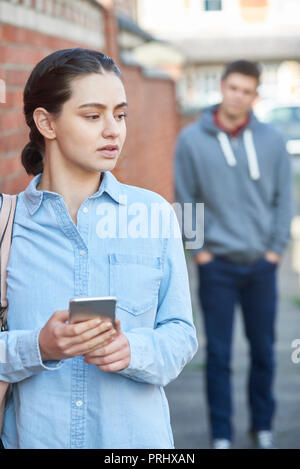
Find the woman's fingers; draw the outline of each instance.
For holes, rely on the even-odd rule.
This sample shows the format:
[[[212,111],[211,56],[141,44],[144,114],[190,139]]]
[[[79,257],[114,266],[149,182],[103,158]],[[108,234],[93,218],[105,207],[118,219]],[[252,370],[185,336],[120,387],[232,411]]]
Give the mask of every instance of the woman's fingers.
[[[86,354],[86,357],[91,358],[101,357],[103,356],[110,355],[116,352],[121,349],[126,345],[125,340],[119,336],[115,336],[114,340],[110,341],[108,344],[104,345],[104,344],[100,347],[96,349],[88,354]]]
[[[115,319],[115,338],[111,338],[108,344],[104,344],[89,353],[84,355],[84,361],[89,364],[97,365],[100,370],[110,372],[114,372],[119,371],[129,366],[130,360],[130,348],[128,340],[126,336],[122,333],[119,319]]]
[[[90,355],[85,357],[85,361],[90,364],[105,365],[111,364],[112,363],[123,359],[124,355],[123,350],[117,350],[117,351],[108,355],[100,356],[94,356],[94,357]]]
[[[113,327],[111,322],[107,321],[102,321],[100,319],[96,320],[88,321],[81,323],[70,325],[70,329],[68,331],[68,336],[72,341],[73,344],[77,344],[85,342],[91,339],[96,336],[104,333],[107,331],[112,330]]]
[[[116,332],[111,322],[106,320],[105,321],[98,318],[77,323],[66,323],[70,313],[66,310],[58,310],[49,319],[45,325],[41,330],[39,336],[39,343],[41,355],[43,361],[50,360],[59,360],[85,354],[101,346],[109,340]]]
[[[106,332],[97,333],[96,335],[91,337],[90,339],[86,339],[76,344],[72,343],[67,351],[68,354],[75,355],[85,355],[100,347],[102,347],[104,343],[106,343],[115,335],[115,331],[113,328],[109,328]],[[97,330],[100,328],[96,328]]]
[[[112,364],[98,366],[98,367],[101,371],[110,372],[115,372],[120,371],[128,367],[129,365],[129,360],[125,359],[117,362],[111,363]]]

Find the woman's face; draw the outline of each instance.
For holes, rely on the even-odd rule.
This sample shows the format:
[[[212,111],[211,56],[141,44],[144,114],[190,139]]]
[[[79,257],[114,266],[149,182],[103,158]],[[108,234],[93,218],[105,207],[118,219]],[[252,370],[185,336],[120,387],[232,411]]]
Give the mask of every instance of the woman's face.
[[[112,170],[115,166],[124,143],[126,135],[126,126],[125,121],[127,104],[124,87],[120,79],[113,73],[92,73],[73,80],[71,84],[72,90],[71,98],[64,103],[61,114],[53,120],[53,126],[55,130],[57,148],[61,156],[68,165],[90,171]]]

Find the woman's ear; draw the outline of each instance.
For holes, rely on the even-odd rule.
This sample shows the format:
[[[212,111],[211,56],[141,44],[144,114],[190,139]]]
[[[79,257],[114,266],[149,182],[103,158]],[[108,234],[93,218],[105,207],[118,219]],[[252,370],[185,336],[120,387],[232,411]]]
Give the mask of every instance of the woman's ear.
[[[46,138],[50,140],[56,139],[56,135],[50,114],[46,109],[39,107],[34,110],[33,117],[34,120],[37,128],[42,135]]]

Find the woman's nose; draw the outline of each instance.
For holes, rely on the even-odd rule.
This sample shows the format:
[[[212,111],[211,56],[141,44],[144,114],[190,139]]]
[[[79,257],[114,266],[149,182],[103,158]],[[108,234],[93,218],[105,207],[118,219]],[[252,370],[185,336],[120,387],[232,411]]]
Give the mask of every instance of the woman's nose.
[[[115,137],[119,136],[120,132],[119,126],[115,119],[116,118],[109,118],[107,119],[106,119],[102,134],[103,134],[104,137],[112,137],[117,138]]]

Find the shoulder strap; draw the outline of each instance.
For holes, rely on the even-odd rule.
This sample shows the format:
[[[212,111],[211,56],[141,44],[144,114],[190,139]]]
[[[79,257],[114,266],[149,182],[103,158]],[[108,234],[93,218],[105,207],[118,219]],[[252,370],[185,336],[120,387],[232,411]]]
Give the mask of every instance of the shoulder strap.
[[[0,291],[1,295],[0,314],[0,326],[2,331],[6,323],[6,315],[8,303],[7,301],[6,294],[7,287],[6,282],[7,273],[6,271],[8,263],[12,236],[12,231],[16,205],[17,199],[17,195],[0,194],[2,197],[2,206],[0,212]]]

